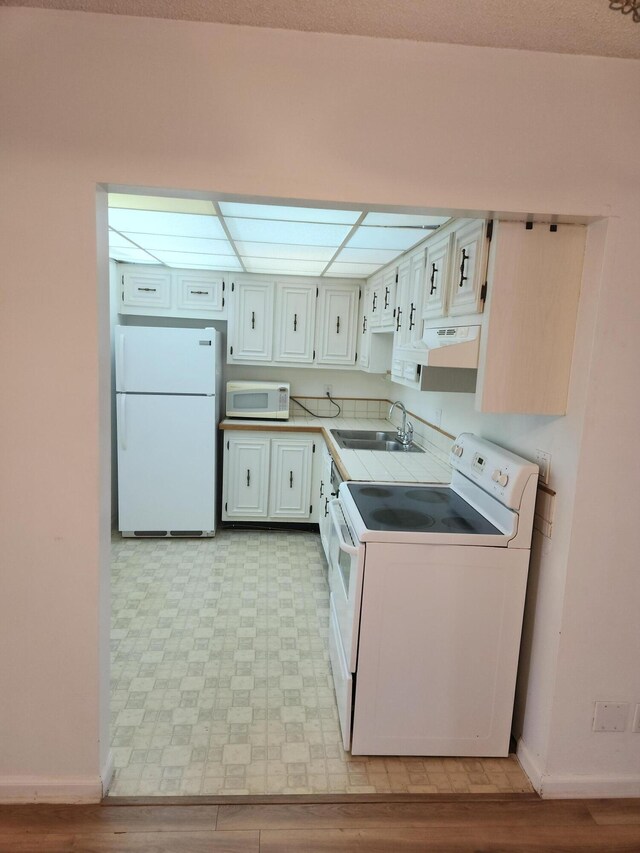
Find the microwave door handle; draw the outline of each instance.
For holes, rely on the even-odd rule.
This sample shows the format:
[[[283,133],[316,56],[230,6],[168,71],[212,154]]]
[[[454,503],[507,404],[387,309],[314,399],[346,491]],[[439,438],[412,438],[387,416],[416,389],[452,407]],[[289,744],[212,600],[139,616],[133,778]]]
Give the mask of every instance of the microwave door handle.
[[[341,534],[341,526],[337,511],[337,507],[340,503],[339,499],[330,500],[328,506],[329,512],[332,524],[336,532],[338,540],[339,548],[346,553],[353,556],[357,555],[359,552],[359,548],[349,544],[346,542]]]

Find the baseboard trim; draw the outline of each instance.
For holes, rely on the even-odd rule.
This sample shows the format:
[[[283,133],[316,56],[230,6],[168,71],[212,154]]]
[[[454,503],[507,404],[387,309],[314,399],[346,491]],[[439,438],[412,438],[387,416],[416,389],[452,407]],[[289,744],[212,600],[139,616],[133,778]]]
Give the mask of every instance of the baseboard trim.
[[[604,797],[609,798],[640,797],[640,774],[627,775],[549,774],[543,772],[537,758],[526,745],[523,740],[519,738],[516,752],[517,758],[536,791],[543,799],[590,798]]]
[[[523,770],[529,779],[532,785],[539,795],[541,792],[543,775],[542,770],[535,755],[531,751],[521,737],[517,743],[516,756]]]
[[[101,791],[102,797],[106,797],[114,775],[114,762],[113,751],[109,749],[106,760],[101,772]]]
[[[0,803],[5,804],[30,803],[64,803],[68,804],[87,803],[96,803],[101,801],[103,789],[102,779],[97,776],[75,777],[16,776],[0,778]]]
[[[615,798],[640,797],[640,775],[620,775],[607,775],[546,775],[542,782],[541,796],[546,799],[575,798]]]

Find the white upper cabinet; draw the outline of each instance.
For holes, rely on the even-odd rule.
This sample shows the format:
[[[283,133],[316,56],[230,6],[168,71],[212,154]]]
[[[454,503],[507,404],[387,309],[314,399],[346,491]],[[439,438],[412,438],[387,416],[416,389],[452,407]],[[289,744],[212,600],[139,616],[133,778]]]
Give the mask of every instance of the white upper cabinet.
[[[120,269],[122,291],[121,296],[123,309],[133,308],[170,309],[172,299],[171,286],[171,271],[160,268],[135,268],[125,269],[121,264]]]
[[[270,281],[257,281],[235,277],[232,281],[232,313],[228,346],[228,359],[234,362],[271,362],[273,354],[274,283]]]
[[[356,343],[358,336],[360,281],[294,277],[277,283],[262,276],[247,275],[232,277],[229,295],[228,362],[233,363],[307,366],[312,367],[329,364],[339,367],[354,366],[356,361]]]
[[[424,290],[425,264],[425,252],[424,248],[410,256],[410,267],[408,291],[408,308],[406,340],[408,344],[413,344],[421,339],[422,333],[422,302]]]
[[[121,300],[119,312],[123,314],[187,318],[218,319],[226,320],[226,273],[195,270],[173,270],[162,266],[118,264],[118,269],[121,285]]]
[[[197,272],[179,272],[175,274],[177,308],[196,314],[211,312],[218,314],[224,309],[225,297],[225,282],[224,277],[218,274],[213,274],[195,271]]]
[[[482,311],[482,286],[485,281],[487,258],[487,241],[485,237],[485,220],[473,220],[460,228],[456,229],[453,235],[453,266],[449,289],[448,312],[450,316],[478,313]]]
[[[308,364],[313,362],[316,300],[316,286],[311,284],[278,282],[276,286],[275,315],[275,333],[274,360],[278,362],[290,362],[296,364]]]
[[[360,288],[358,283],[322,283],[319,287],[319,294],[316,321],[316,362],[320,364],[351,365],[355,364],[356,348],[356,326],[358,318],[358,303]]]
[[[451,233],[427,243],[426,254],[425,275],[422,308],[422,317],[426,319],[443,317],[446,313],[447,307],[446,303],[447,289],[450,273],[453,237]]]

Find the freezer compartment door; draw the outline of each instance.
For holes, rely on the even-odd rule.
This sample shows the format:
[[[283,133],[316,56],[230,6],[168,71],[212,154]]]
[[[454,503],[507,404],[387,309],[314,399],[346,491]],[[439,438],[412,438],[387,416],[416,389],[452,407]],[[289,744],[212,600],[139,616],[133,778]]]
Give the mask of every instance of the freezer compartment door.
[[[122,392],[211,395],[216,393],[216,332],[212,329],[164,328],[115,326],[115,348],[116,390]]]
[[[117,394],[119,530],[124,532],[141,531],[214,531],[216,519],[215,504],[215,487],[216,475],[215,442],[215,397]]]

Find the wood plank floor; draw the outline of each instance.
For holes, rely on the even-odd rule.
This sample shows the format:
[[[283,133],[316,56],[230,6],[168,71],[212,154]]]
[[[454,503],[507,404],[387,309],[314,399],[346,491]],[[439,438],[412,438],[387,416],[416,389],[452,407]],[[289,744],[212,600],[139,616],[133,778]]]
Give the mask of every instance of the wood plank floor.
[[[56,806],[52,805],[0,806],[0,853],[171,853],[333,853],[338,850],[356,853],[521,853],[640,853],[640,799],[604,800],[549,800],[458,796],[412,802],[354,802],[231,804],[226,805],[190,804]]]

